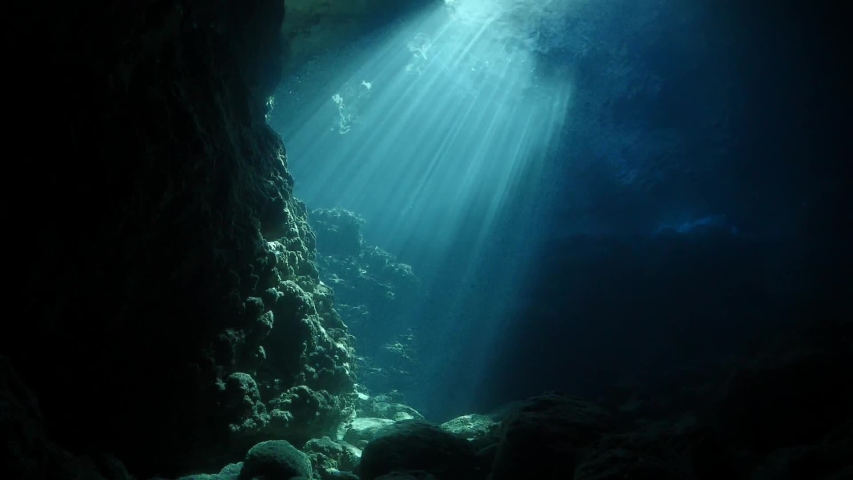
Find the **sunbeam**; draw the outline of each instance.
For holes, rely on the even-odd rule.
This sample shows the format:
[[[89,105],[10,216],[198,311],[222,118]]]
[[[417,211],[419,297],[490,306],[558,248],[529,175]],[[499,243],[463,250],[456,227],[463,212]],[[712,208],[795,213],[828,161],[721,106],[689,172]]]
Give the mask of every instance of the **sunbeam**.
[[[571,97],[570,81],[546,81],[537,75],[532,42],[516,24],[502,2],[494,1],[451,2],[409,20],[347,62],[342,62],[333,93],[297,125],[283,130],[293,168],[304,183],[297,186],[297,194],[310,205],[339,206],[362,213],[374,231],[382,231],[391,251],[399,250],[411,241],[428,242],[435,253],[452,248],[460,240],[460,229],[466,228],[465,242],[481,242],[488,236],[497,215],[513,200],[512,194],[524,172],[540,169],[545,150],[559,130]]]

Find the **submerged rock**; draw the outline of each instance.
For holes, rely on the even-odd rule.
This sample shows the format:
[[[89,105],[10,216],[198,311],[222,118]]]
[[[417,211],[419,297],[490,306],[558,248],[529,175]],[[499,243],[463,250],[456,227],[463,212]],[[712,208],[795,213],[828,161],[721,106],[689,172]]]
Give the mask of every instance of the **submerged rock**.
[[[343,478],[344,472],[351,471],[357,466],[361,452],[356,453],[351,445],[348,444],[344,445],[334,441],[328,437],[324,437],[319,439],[313,439],[306,443],[303,449],[308,456],[315,472],[319,473],[322,478]]]
[[[366,245],[359,230],[365,221],[354,212],[341,209],[315,209],[310,212],[309,219],[317,237],[318,254],[317,263],[321,277],[334,291],[337,310],[357,340],[359,381],[376,391],[388,391],[406,387],[411,384],[413,371],[418,365],[417,342],[413,333],[405,327],[404,317],[413,313],[412,307],[419,296],[419,280],[408,265],[399,263],[393,255],[377,247]],[[364,416],[385,416],[370,413]]]
[[[442,429],[462,438],[471,440],[492,434],[498,425],[490,416],[475,414],[470,414],[458,417],[440,425]]]
[[[493,480],[514,480],[522,478],[552,478],[546,476],[555,472],[565,472],[565,476],[569,478],[581,456],[584,448],[589,447],[604,434],[613,430],[613,418],[608,412],[593,404],[576,398],[554,395],[546,395],[530,399],[505,420],[501,427],[501,442],[496,453],[492,476]]]
[[[474,449],[469,442],[445,431],[436,425],[424,421],[408,420],[385,427],[379,430],[365,448],[359,468],[359,475],[364,480],[373,479],[396,472],[420,471],[444,480],[473,480],[485,477],[486,473],[478,464]]]
[[[257,478],[263,478],[289,480],[295,477],[302,477],[311,478],[313,473],[310,461],[307,455],[294,447],[289,442],[281,440],[271,440],[258,444],[248,451],[239,479],[246,480]]]
[[[764,454],[774,449],[797,446],[806,443],[817,443],[843,421],[853,419],[853,355],[852,349],[833,348],[813,339],[808,344],[798,339],[796,346],[783,344],[766,352],[736,370],[729,380],[723,397],[720,402],[720,422],[725,431],[759,454]],[[853,329],[846,327],[846,336]],[[823,339],[825,343],[834,339]]]
[[[362,447],[367,444],[381,428],[395,424],[393,420],[378,418],[356,418],[351,423],[344,437],[344,440],[358,447]]]

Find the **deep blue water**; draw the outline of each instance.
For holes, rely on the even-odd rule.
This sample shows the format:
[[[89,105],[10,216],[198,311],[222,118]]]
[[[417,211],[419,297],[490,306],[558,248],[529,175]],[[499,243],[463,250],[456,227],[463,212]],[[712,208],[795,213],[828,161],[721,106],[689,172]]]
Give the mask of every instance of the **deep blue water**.
[[[421,363],[415,384],[405,392],[408,402],[436,421],[551,389],[594,395],[617,383],[654,384],[681,372],[720,364],[763,328],[791,321],[848,301],[851,206],[846,198],[849,118],[845,101],[834,96],[843,77],[830,40],[817,28],[823,13],[819,6],[764,8],[758,2],[548,2],[548,9],[495,0],[490,10],[462,0],[456,6],[423,11],[318,60],[282,84],[271,123],[284,137],[299,196],[311,207],[347,208],[364,217],[363,237],[411,266],[423,285],[422,296],[402,320],[413,329]]]

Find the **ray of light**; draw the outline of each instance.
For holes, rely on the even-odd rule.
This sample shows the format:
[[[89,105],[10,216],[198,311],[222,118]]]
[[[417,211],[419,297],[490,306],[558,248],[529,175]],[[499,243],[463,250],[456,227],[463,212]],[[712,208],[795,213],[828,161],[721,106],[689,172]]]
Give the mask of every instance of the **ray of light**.
[[[461,268],[470,274],[481,261],[482,246],[487,243],[502,212],[516,203],[514,192],[539,175],[547,150],[559,132],[570,102],[572,82],[545,81],[537,75],[536,64],[523,33],[515,32],[499,10],[503,0],[468,0],[463,8],[434,10],[408,22],[339,66],[342,75],[334,81],[334,92],[309,115],[287,129],[284,139],[298,184],[297,195],[312,206],[341,206],[364,216],[375,239],[381,237],[383,247],[392,252],[404,251],[412,243],[437,259],[465,247],[471,262]]]
[[[307,173],[297,176],[304,182],[297,193],[310,204],[336,204],[363,213],[371,223],[379,221],[390,240],[402,246],[410,235],[429,235],[436,249],[451,244],[462,223],[473,213],[480,218],[482,236],[486,236],[491,221],[507,198],[514,174],[528,162],[536,162],[534,151],[550,140],[569,102],[569,86],[538,85],[531,52],[515,47],[520,40],[504,27],[495,26],[498,13],[483,1],[453,15],[441,10],[431,12],[397,30],[383,44],[353,60],[352,73],[337,80],[339,96],[329,100],[285,140],[294,165],[303,164]]]

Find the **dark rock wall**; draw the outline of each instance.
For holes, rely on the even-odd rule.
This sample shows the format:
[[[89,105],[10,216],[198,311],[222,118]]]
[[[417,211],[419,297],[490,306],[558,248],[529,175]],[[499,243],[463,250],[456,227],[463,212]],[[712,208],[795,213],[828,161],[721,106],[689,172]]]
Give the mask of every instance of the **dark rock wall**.
[[[265,103],[279,78],[283,46],[280,29],[284,16],[283,1],[266,0],[258,2],[168,1],[110,2],[15,5],[5,35],[6,91],[13,97],[7,110],[6,147],[12,154],[14,187],[5,190],[9,276],[14,279],[0,349],[38,399],[48,437],[74,453],[112,452],[139,475],[172,475],[221,465],[224,457],[242,457],[246,446],[274,435],[297,442],[330,431],[346,406],[351,385],[349,336],[333,308],[330,291],[320,285],[314,260],[315,242],[302,204],[294,198],[283,143],[265,123]]]

